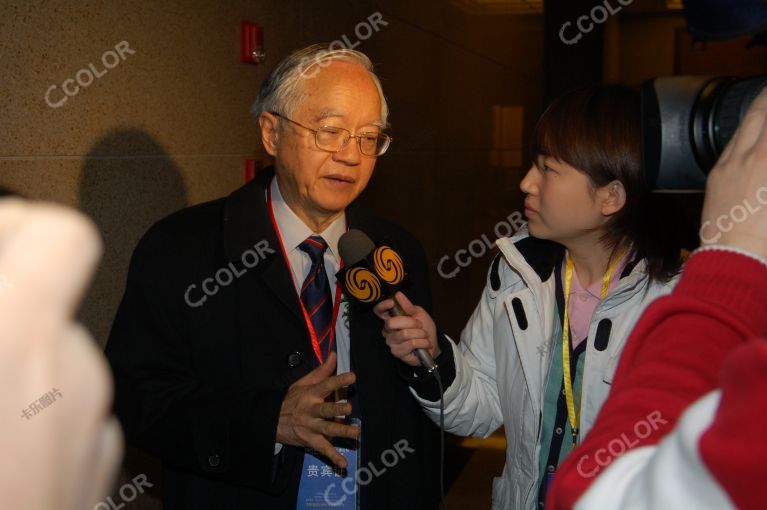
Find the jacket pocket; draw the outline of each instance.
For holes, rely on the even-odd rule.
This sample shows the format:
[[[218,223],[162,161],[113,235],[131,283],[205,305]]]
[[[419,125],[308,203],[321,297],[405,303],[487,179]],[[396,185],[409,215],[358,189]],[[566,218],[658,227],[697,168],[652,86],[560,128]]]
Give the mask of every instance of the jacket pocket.
[[[602,370],[602,379],[605,384],[612,385],[615,374],[622,355],[623,350],[628,340],[629,334],[633,328],[633,322],[628,323],[632,326],[626,331],[621,334],[621,328],[615,329],[615,319],[613,319],[612,330],[610,334],[609,344],[606,349],[592,353],[602,357],[601,363],[603,367]]]

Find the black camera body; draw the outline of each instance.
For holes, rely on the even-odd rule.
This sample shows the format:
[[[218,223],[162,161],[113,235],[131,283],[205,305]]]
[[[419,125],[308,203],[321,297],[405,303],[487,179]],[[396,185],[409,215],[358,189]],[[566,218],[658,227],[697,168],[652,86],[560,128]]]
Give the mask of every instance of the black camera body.
[[[657,78],[644,82],[641,88],[642,163],[647,185],[655,191],[699,191],[704,189],[707,176],[736,130],[751,103],[767,84],[767,75],[746,78],[701,76],[677,76]]]

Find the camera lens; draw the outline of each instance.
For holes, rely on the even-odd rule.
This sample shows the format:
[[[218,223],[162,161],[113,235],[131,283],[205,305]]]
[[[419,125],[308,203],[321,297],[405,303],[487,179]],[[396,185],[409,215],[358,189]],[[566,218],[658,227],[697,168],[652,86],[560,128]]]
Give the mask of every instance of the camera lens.
[[[730,82],[726,87],[716,108],[714,119],[714,133],[716,147],[718,154],[722,152],[732,137],[752,102],[767,84],[767,75]]]
[[[644,170],[648,185],[655,190],[679,191],[684,190],[695,191],[704,190],[707,176],[736,130],[751,103],[767,84],[767,75],[743,79],[730,77],[680,76],[653,79],[642,85],[642,154]]]

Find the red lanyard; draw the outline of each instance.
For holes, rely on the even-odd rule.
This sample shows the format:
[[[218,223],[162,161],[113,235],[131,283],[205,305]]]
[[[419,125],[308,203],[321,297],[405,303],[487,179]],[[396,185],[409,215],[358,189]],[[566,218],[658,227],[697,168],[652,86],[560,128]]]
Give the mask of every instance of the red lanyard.
[[[300,292],[297,289],[298,299],[311,340],[313,349],[319,362],[323,363],[318,337],[305,306],[300,296]],[[271,221],[279,243],[285,261],[292,278],[292,270],[274,214],[272,203],[271,190],[271,181],[267,189],[267,200]],[[341,294],[341,288],[337,281],[333,310],[330,335],[328,349],[328,353],[332,349],[335,337],[335,326],[340,308]],[[342,260],[339,267],[343,267]]]

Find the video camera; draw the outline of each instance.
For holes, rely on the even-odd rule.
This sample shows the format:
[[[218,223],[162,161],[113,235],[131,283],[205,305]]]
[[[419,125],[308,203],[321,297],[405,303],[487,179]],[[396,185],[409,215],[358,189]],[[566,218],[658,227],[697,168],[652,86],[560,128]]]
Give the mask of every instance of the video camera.
[[[707,176],[736,130],[751,103],[767,84],[767,75],[744,78],[720,76],[677,76],[657,78],[646,81],[641,88],[642,142],[642,163],[648,186],[655,191],[695,191],[704,189]],[[755,33],[754,44],[764,44],[767,27],[767,0],[742,0],[738,2],[723,0],[686,0],[685,13],[693,39],[699,41],[727,39]]]
[[[641,88],[643,166],[648,184],[654,190],[701,190],[705,188],[707,175],[732,137],[752,101],[767,84],[767,75],[742,79],[732,77],[680,76],[651,79],[644,83]]]

